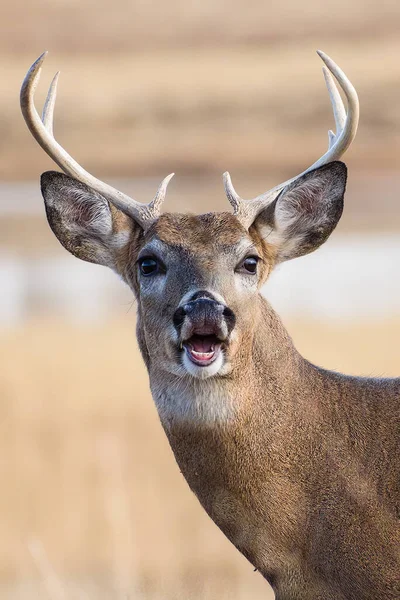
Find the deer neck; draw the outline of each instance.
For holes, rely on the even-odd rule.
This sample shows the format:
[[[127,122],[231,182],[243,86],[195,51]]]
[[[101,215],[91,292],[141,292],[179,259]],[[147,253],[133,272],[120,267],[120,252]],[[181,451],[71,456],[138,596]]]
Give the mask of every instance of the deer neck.
[[[286,490],[279,489],[282,479],[275,480],[275,474],[288,469],[285,457],[287,450],[287,433],[296,414],[304,413],[293,390],[297,389],[306,363],[296,351],[290,338],[278,317],[266,301],[260,297],[258,320],[248,343],[244,346],[230,375],[202,380],[190,379],[185,381],[161,372],[150,361],[149,370],[152,393],[164,428],[178,464],[188,484],[210,516],[228,537],[253,564],[269,579],[269,571],[280,570],[280,565],[274,563],[274,556],[286,556],[285,544],[280,529],[279,520],[270,508],[263,508],[263,518],[259,517],[259,503],[278,507],[284,500],[288,484],[294,488],[288,498],[293,498],[293,512],[297,510],[298,490],[285,478]],[[297,539],[298,531],[291,528],[287,535]],[[266,511],[268,527],[262,522]],[[293,460],[293,470],[298,468]]]

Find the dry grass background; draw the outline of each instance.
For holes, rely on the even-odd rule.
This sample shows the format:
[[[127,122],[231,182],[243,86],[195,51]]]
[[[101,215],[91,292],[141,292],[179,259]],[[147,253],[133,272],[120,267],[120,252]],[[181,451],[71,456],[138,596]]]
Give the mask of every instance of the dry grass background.
[[[254,195],[299,171],[324,152],[332,115],[315,49],[322,48],[340,64],[358,88],[361,102],[361,129],[346,161],[350,168],[349,199],[344,229],[400,231],[398,192],[400,133],[399,3],[395,0],[377,2],[330,0],[252,2],[212,0],[155,2],[135,1],[18,0],[1,7],[0,35],[0,207],[22,201],[4,182],[37,179],[39,173],[54,166],[27,133],[18,106],[19,85],[28,67],[44,49],[50,50],[37,94],[39,106],[54,71],[62,70],[56,114],[56,133],[61,142],[87,168],[103,178],[147,177],[120,186],[146,202],[163,175],[177,171],[168,200],[170,210],[182,208],[202,211],[226,206],[219,175],[229,168],[242,195]],[[133,312],[98,327],[74,327],[60,319],[38,318],[33,308],[27,322],[0,334],[0,597],[9,600],[253,600],[273,598],[266,584],[206,517],[180,475],[165,438],[148,391],[147,377],[135,343]],[[287,323],[301,352],[320,365],[352,373],[398,375],[400,324],[398,315],[380,321],[352,324],[301,321]],[[18,214],[0,213],[0,255],[36,258],[58,253],[43,216],[25,214],[23,206]],[[25,195],[40,203],[37,187]]]

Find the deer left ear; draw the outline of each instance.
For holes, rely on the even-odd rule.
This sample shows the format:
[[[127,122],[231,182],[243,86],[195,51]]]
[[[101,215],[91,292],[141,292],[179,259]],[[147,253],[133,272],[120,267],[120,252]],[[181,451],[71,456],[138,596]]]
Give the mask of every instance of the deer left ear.
[[[134,234],[141,228],[124,214],[110,205],[105,198],[84,184],[62,173],[54,171],[49,171],[42,174],[41,179],[41,188],[45,203],[47,217],[51,228],[62,245],[71,253],[82,260],[107,266],[116,270],[120,255]]]
[[[343,211],[343,202],[347,177],[347,169],[344,163],[336,161],[306,173],[287,186],[274,202],[260,213],[253,224],[261,233],[263,238],[276,249],[276,263],[292,259],[312,252],[327,240],[339,221]]]

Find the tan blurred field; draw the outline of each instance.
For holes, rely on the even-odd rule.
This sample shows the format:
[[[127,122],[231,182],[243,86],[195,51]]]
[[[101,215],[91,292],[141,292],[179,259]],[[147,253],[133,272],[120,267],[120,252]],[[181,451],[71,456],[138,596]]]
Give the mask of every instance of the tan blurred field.
[[[0,499],[0,562],[4,598],[137,598],[228,599],[237,600],[267,598],[267,586],[205,515],[186,485],[176,466],[148,391],[147,376],[136,346],[133,314],[99,328],[77,328],[50,321],[33,321],[18,330],[0,334],[0,359],[2,366],[0,392],[2,399],[0,419],[2,446],[0,472],[3,483]],[[376,375],[398,375],[400,320],[370,325],[332,327],[314,323],[287,323],[298,347],[306,356],[324,366],[349,372]]]

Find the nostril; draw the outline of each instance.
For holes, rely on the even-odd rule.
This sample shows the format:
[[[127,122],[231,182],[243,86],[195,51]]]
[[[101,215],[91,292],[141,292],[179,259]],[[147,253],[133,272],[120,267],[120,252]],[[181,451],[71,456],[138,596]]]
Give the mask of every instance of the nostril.
[[[226,323],[228,327],[228,332],[231,333],[234,327],[236,322],[236,318],[234,313],[230,308],[226,307],[225,306],[223,313],[223,315],[225,318]]]
[[[233,319],[234,318],[234,314],[232,310],[228,307],[224,307],[223,314],[223,316],[229,319]]]
[[[186,314],[186,307],[188,305],[186,305],[182,307],[179,307],[175,312],[173,318],[173,323],[175,327],[179,329],[182,325],[184,321]]]

